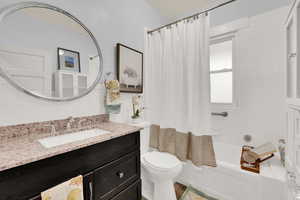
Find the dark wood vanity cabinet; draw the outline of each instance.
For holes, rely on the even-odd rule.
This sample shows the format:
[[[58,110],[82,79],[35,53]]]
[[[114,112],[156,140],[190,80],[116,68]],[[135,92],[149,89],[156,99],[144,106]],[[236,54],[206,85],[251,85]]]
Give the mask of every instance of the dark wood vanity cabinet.
[[[40,193],[48,189],[79,175],[83,175],[84,195],[84,200],[141,200],[140,163],[140,137],[139,132],[128,135],[113,139],[97,144],[42,160],[15,168],[0,172],[0,200],[41,200]]]

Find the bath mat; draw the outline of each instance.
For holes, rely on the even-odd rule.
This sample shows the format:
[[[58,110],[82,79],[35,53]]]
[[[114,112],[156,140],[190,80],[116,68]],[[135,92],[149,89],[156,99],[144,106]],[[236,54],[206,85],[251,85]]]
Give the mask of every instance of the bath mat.
[[[190,186],[188,187],[187,188],[184,193],[179,200],[219,200],[217,199],[212,197]]]
[[[174,185],[175,190],[176,194],[176,196],[177,200],[181,199],[180,198],[184,193],[187,188],[188,187],[184,185],[176,182]],[[148,200],[144,197],[142,197],[142,200]]]
[[[180,199],[186,190],[187,188],[188,187],[184,185],[177,182],[174,184],[174,185],[176,196],[178,200]]]
[[[182,184],[176,182],[174,185],[175,190],[177,199],[180,200],[219,200],[208,195],[202,192],[197,190],[194,188],[190,186],[188,187]],[[147,200],[146,198],[142,197],[142,200]]]

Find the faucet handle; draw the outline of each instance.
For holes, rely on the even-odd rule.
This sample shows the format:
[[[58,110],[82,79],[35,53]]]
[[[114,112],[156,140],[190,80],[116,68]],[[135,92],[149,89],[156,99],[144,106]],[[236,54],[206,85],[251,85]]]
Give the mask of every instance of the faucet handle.
[[[46,126],[47,127],[51,127],[51,135],[55,135],[56,133],[56,128],[53,122],[51,122],[50,125]]]
[[[73,120],[75,119],[71,116],[67,118],[67,122],[68,120],[67,125],[67,130],[70,130],[72,128],[71,125],[75,120]]]
[[[51,127],[51,134],[54,135],[56,134],[56,128],[54,124],[52,124]]]
[[[82,127],[82,123],[87,121],[85,120],[87,119],[83,118],[79,120],[77,125],[79,129],[79,127]]]
[[[71,116],[66,119],[69,121],[74,121],[74,118]]]

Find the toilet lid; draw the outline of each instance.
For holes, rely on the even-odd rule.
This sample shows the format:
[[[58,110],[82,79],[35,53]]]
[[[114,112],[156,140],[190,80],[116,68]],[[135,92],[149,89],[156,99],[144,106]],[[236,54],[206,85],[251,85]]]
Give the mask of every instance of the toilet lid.
[[[167,153],[157,152],[149,152],[151,153],[146,153],[143,158],[145,162],[151,166],[160,170],[168,170],[172,169],[176,167],[181,163],[176,157],[172,155]]]

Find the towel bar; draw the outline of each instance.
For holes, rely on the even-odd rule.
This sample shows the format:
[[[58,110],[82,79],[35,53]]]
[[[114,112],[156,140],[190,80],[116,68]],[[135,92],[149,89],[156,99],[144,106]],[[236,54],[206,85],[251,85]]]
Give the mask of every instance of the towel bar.
[[[213,112],[211,113],[213,116],[217,116],[228,117],[228,112],[223,112],[219,113]]]

